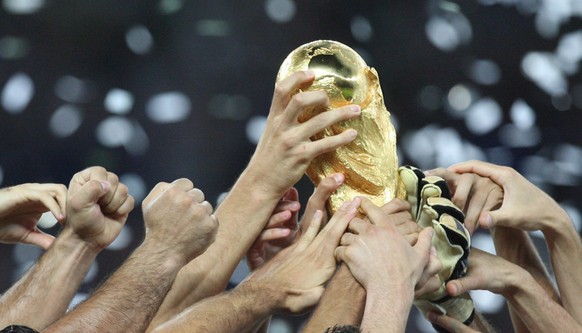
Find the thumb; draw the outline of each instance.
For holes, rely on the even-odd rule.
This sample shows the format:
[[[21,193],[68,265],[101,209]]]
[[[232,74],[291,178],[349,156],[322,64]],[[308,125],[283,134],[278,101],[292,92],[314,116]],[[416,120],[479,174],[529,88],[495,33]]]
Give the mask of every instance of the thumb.
[[[47,234],[37,229],[27,235],[22,241],[22,243],[34,245],[38,246],[46,250],[51,246],[55,239],[52,235]]]
[[[106,181],[91,180],[83,185],[74,195],[74,200],[76,204],[80,207],[91,205],[97,203],[100,198],[108,192],[111,187],[110,183]]]
[[[505,225],[508,218],[502,210],[496,210],[494,211],[484,212],[480,214],[478,222],[480,226],[486,229],[492,228],[497,225]]]
[[[479,281],[470,275],[465,276],[465,277],[450,281],[446,283],[446,289],[448,294],[453,297],[458,296],[462,294],[471,290],[480,290],[481,288],[479,284]]]

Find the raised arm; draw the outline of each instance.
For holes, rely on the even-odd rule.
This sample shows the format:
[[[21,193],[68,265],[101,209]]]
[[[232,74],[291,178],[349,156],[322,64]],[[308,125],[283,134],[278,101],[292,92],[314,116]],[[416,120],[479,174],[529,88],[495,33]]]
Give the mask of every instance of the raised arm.
[[[364,332],[404,332],[408,316],[414,297],[414,291],[416,284],[420,282],[432,256],[436,259],[436,252],[431,256],[431,240],[434,232],[431,228],[427,228],[421,232],[415,246],[410,246],[409,242],[401,235],[393,225],[387,223],[382,226],[369,223],[359,220],[355,220],[350,223],[349,230],[341,239],[341,246],[336,249],[336,257],[346,263],[354,276],[362,285],[365,289],[367,294],[365,308],[361,326]],[[373,219],[367,211],[369,217]]]
[[[466,277],[447,282],[447,291],[453,296],[472,290],[487,290],[504,296],[510,303],[529,330],[533,332],[579,332],[582,328],[568,312],[552,299],[527,271],[516,265],[511,263],[500,257],[492,255],[477,249],[472,249],[469,259],[469,269]]]
[[[42,240],[39,245],[46,241],[53,242],[48,250],[40,259],[0,300],[0,327],[10,324],[23,325],[38,330],[42,330],[63,316],[89,268],[99,252],[114,240],[133,206],[133,199],[128,196],[126,187],[118,182],[117,176],[99,167],[93,167],[79,172],[72,178],[68,195],[63,195],[64,186],[50,185],[29,187],[26,195],[22,195],[28,208],[11,221],[22,221],[21,228],[14,227],[12,231],[34,230],[39,216],[43,209],[50,208],[55,216],[63,218],[66,199],[67,216],[63,230],[55,241],[33,231],[25,238],[29,241]],[[80,227],[98,220],[113,219],[120,226],[106,235],[98,230],[90,230]],[[118,209],[102,213],[101,207],[113,207],[111,202],[119,203]],[[34,194],[33,187],[47,192]],[[19,211],[13,208],[12,213]]]
[[[314,76],[313,72],[298,72],[277,84],[265,130],[261,139],[251,160],[225,199],[217,209],[216,215],[220,222],[217,240],[203,256],[194,260],[181,270],[172,288],[161,307],[152,325],[162,323],[175,314],[203,298],[219,293],[225,288],[233,271],[264,227],[277,203],[284,193],[301,178],[312,159],[321,154],[332,150],[353,140],[356,134],[355,130],[347,130],[337,135],[312,142],[309,138],[335,122],[359,116],[360,111],[358,106],[348,106],[325,112],[300,124],[297,117],[305,110],[329,105],[329,100],[325,92],[315,91],[295,93],[313,82]]]
[[[266,318],[275,312],[301,313],[317,303],[323,291],[323,286],[335,271],[336,261],[333,254],[348,223],[355,216],[360,201],[356,199],[350,203],[346,203],[334,216],[326,226],[318,233],[321,226],[323,215],[322,211],[317,211],[310,225],[294,244],[280,251],[276,256],[254,272],[251,276],[232,291],[206,299],[192,306],[170,321],[156,328],[154,333],[211,332],[251,332]]]
[[[582,324],[582,251],[582,243],[579,236],[566,212],[548,195],[534,185],[513,169],[479,161],[471,161],[452,166],[451,170],[460,173],[470,172],[489,178],[503,188],[504,196],[502,205],[498,210],[483,214],[479,217],[479,223],[486,227],[500,226],[509,227],[526,231],[541,230],[545,237],[548,247],[556,280],[564,308]]]
[[[212,207],[204,199],[203,193],[194,187],[190,180],[180,179],[170,184],[159,183],[144,200],[142,206],[146,229],[145,240],[110,278],[89,298],[43,332],[87,332],[141,332],[145,330],[171,285],[179,269],[189,261],[203,252],[214,239],[218,223],[212,214]],[[119,221],[114,219],[105,219],[82,226],[92,230],[102,230],[104,234],[120,227]],[[104,207],[104,211],[119,212],[125,204],[117,203]],[[113,216],[121,217],[114,212]],[[85,208],[86,214],[91,212]]]

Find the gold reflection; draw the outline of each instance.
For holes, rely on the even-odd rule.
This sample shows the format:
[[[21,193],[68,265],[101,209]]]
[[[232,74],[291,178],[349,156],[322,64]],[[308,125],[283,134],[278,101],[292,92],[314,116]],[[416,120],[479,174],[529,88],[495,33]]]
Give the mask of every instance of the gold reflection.
[[[398,176],[398,160],[396,148],[396,132],[390,120],[390,114],[385,106],[377,72],[374,68],[368,67],[365,62],[354,50],[343,44],[329,40],[319,40],[300,46],[289,54],[282,64],[276,80],[281,81],[296,71],[309,70],[315,72],[315,81],[307,90],[324,90],[330,98],[330,108],[305,110],[299,117],[299,121],[303,122],[322,112],[355,103],[361,107],[362,112],[359,118],[341,122],[327,128],[310,139],[317,140],[340,133],[349,128],[357,129],[358,134],[354,141],[332,152],[323,154],[313,160],[306,173],[315,185],[332,173],[343,173],[346,178],[345,182],[332,196],[328,202],[328,207],[332,215],[342,203],[357,196],[367,196],[379,207],[395,197],[405,198],[405,191]]]

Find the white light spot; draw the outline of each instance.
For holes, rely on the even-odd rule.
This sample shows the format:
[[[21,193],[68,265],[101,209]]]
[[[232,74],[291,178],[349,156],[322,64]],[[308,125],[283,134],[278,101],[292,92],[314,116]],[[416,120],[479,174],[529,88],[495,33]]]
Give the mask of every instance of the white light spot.
[[[293,333],[294,331],[292,327],[289,322],[283,319],[279,318],[273,318],[270,323],[269,328],[269,333]]]
[[[522,59],[521,68],[526,77],[533,81],[540,88],[550,95],[563,95],[567,90],[568,82],[556,64],[551,54],[536,52],[530,52]]]
[[[560,168],[569,174],[573,177],[572,181],[574,182],[575,177],[582,176],[582,147],[566,143],[562,143],[555,148],[554,155],[555,161],[560,164]]]
[[[97,261],[93,261],[87,273],[84,278],[83,283],[90,283],[94,280],[98,273],[99,269],[99,265]]]
[[[72,103],[86,103],[91,101],[95,95],[95,86],[91,81],[85,80],[80,79],[73,76],[68,75],[62,77],[57,80],[55,87],[55,94],[60,98],[65,101]]]
[[[50,211],[42,214],[37,224],[39,228],[43,229],[47,229],[51,228],[56,225],[58,221],[53,215]]]
[[[73,298],[70,303],[68,309],[69,310],[70,310],[74,308],[79,304],[89,297],[89,294],[85,293],[77,293]]]
[[[252,116],[248,121],[246,127],[246,131],[247,139],[252,143],[256,145],[259,141],[265,128],[267,118],[263,116]]]
[[[471,246],[494,255],[496,255],[496,252],[492,237],[489,233],[477,232],[472,236],[471,241]]]
[[[145,131],[137,121],[132,121],[132,125],[133,129],[131,137],[128,141],[123,144],[127,152],[135,156],[143,155],[148,151],[149,147],[149,139]]]
[[[499,140],[506,146],[515,148],[520,147],[532,147],[538,145],[541,141],[541,133],[537,127],[521,128],[515,125],[511,124],[507,124],[502,126],[499,132]]]
[[[129,49],[136,54],[140,55],[144,55],[150,52],[154,45],[154,41],[153,37],[150,32],[145,26],[141,25],[131,27],[126,34],[126,42]]]
[[[495,294],[485,290],[474,290],[469,292],[475,304],[475,308],[484,313],[488,314],[492,314],[500,312],[504,307],[506,303],[504,297],[500,295]]]
[[[489,60],[475,60],[471,65],[469,69],[469,74],[472,80],[479,84],[488,85],[493,85],[499,82],[501,78],[501,70],[498,65],[494,62]]]
[[[561,206],[566,212],[568,214],[572,221],[572,223],[575,229],[578,233],[582,232],[582,215],[579,209],[576,207],[572,205],[568,204],[561,204]]]
[[[121,115],[129,113],[132,108],[134,104],[134,98],[132,94],[128,91],[115,88],[117,89],[111,89],[107,94],[104,101],[104,105],[107,110],[112,113]]]
[[[191,111],[191,101],[186,95],[180,92],[168,92],[164,93],[158,94],[150,98],[146,105],[146,113],[151,120],[157,123],[163,123],[161,124],[179,122],[187,118]]]
[[[35,92],[34,84],[31,78],[27,75],[23,73],[17,73],[9,78],[3,89],[1,98],[2,102],[2,106],[8,113],[15,114],[23,112],[30,102]]]
[[[480,135],[488,133],[501,124],[502,120],[502,114],[500,106],[498,105],[496,101],[490,98],[482,98],[475,103],[467,110],[465,119],[467,128],[475,134]]]
[[[372,37],[373,33],[373,29],[371,24],[369,20],[362,16],[356,15],[351,21],[351,31],[354,38],[355,39],[360,42],[365,42],[369,41]]]
[[[127,173],[120,176],[120,182],[124,184],[128,187],[129,194],[134,197],[136,203],[141,202],[145,197],[147,193],[147,189],[146,184],[143,178],[139,175],[135,173]]]
[[[249,273],[249,269],[248,267],[245,259],[244,259],[240,261],[232,275],[230,279],[230,283],[237,285],[241,282],[247,277]]]
[[[3,6],[6,11],[11,14],[19,14],[17,15],[32,14],[38,12],[45,4],[45,0],[3,0]]]
[[[265,8],[268,17],[272,20],[277,23],[283,23],[291,21],[295,15],[296,11],[296,5],[294,0],[266,0]]]
[[[459,84],[451,88],[448,94],[447,98],[448,102],[452,109],[456,111],[463,111],[467,109],[472,103],[472,98],[470,90],[466,86]]]
[[[582,31],[577,31],[571,33],[565,34],[560,40],[556,52],[557,56],[561,63],[565,63],[565,69],[572,68],[576,69],[578,63],[582,58]],[[569,74],[574,74],[574,71],[569,71]]]
[[[128,247],[131,243],[133,239],[133,233],[130,227],[126,225],[125,224],[122,229],[118,236],[116,238],[107,248],[107,250],[111,250],[115,251],[122,250]]]
[[[223,192],[219,194],[216,200],[215,207],[215,209],[225,200],[228,194],[228,192]]]
[[[118,116],[111,116],[100,123],[97,128],[96,133],[98,141],[103,145],[110,148],[117,147],[121,146],[128,142],[132,136],[133,132],[133,126],[130,121],[125,118]]]
[[[252,106],[250,99],[248,97],[240,95],[235,95],[219,94],[212,97],[209,102],[208,111],[211,115],[221,119],[242,120],[246,119],[251,112]]]
[[[437,16],[433,17],[427,22],[425,30],[428,38],[431,43],[436,47],[441,50],[447,52],[451,51],[457,48],[460,43],[460,37],[455,29],[452,24],[451,24],[441,17]]]
[[[51,117],[49,121],[49,126],[51,133],[57,137],[62,138],[68,137],[74,133],[80,126],[83,120],[83,115],[81,111],[78,107],[71,105],[63,105],[56,110]]]
[[[534,111],[527,103],[520,99],[517,99],[512,105],[510,111],[510,117],[514,124],[520,129],[526,129],[531,128],[535,124],[536,120],[536,115]]]

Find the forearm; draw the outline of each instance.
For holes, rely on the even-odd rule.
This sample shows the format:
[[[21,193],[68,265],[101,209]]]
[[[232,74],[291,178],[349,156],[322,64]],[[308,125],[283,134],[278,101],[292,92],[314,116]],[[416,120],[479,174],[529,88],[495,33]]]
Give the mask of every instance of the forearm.
[[[579,332],[582,328],[567,311],[554,301],[534,279],[529,273],[522,270],[523,274],[518,274],[512,284],[512,288],[503,294],[524,323],[531,332]]]
[[[270,316],[275,309],[278,297],[275,293],[267,291],[248,283],[244,282],[233,290],[216,296],[205,299],[192,306],[173,319],[153,329],[153,333],[178,333],[201,332],[254,332],[259,326],[265,320]]]
[[[72,332],[110,332],[141,332],[145,330],[171,285],[179,270],[184,263],[184,259],[179,260],[179,256],[163,252],[156,245],[146,241],[138,248],[134,252],[118,270],[87,300],[71,311],[67,315],[43,332],[49,333],[54,332],[63,333]]]
[[[390,288],[384,284],[378,284],[378,287],[367,290],[367,295],[364,313],[361,326],[363,332],[367,333],[370,332],[405,332],[408,316],[412,305],[414,293],[413,288],[407,280],[398,285]]]
[[[518,266],[529,272],[538,283],[555,302],[560,303],[560,297],[541,258],[530,237],[526,231],[499,226],[491,230],[497,255]]]
[[[582,325],[582,245],[579,235],[573,226],[571,221],[564,212],[563,216],[551,222],[548,228],[542,230],[546,239],[554,272],[564,308]]]
[[[72,299],[96,256],[98,251],[75,237],[69,230],[65,229],[54,243],[33,267],[9,290],[0,298],[0,328],[13,324],[24,325],[40,331],[64,315]]]
[[[258,177],[247,171],[243,173],[225,199],[216,210],[215,215],[219,221],[219,226],[215,242],[203,254],[186,265],[179,273],[171,289],[151,325],[157,325],[166,321],[174,315],[202,299],[222,292],[226,286],[234,270],[263,228],[282,194],[269,193],[256,184],[260,183]]]
[[[360,325],[364,311],[366,299],[366,291],[355,279],[352,275],[347,265],[342,263],[328,284],[324,293],[319,303],[310,319],[302,331],[304,333],[322,333],[329,327],[336,325]]]

